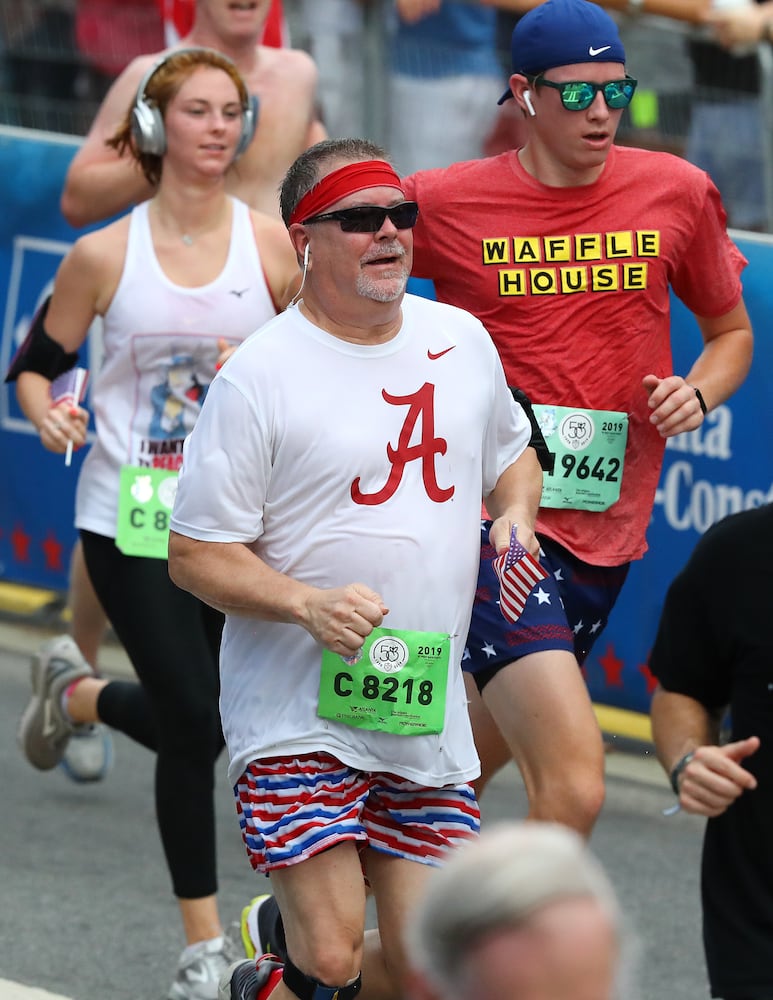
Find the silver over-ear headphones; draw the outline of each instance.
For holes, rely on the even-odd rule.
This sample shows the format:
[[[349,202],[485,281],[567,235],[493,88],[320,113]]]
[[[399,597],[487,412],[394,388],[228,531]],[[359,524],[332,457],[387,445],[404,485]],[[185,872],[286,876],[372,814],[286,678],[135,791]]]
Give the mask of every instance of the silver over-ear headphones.
[[[523,92],[522,97],[530,116],[534,117],[536,114],[531,98],[531,93],[528,89]]]
[[[198,47],[174,49],[155,62],[146,73],[139,84],[131,118],[131,127],[132,137],[138,151],[144,154],[163,156],[166,150],[166,134],[161,110],[146,98],[146,88],[156,72],[171,59],[184,53],[215,52],[219,58],[229,62],[228,58],[215,50]],[[258,98],[252,94],[242,106],[242,124],[240,137],[235,152],[235,159],[242,155],[250,144],[256,130],[258,117]]]

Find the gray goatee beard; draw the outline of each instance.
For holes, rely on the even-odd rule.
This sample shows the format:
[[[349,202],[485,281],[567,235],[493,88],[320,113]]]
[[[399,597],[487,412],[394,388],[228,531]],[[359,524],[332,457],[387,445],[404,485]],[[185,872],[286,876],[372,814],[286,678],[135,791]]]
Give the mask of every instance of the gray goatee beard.
[[[356,285],[357,294],[378,302],[389,302],[397,299],[404,294],[409,274],[405,261],[406,253],[404,248],[399,243],[395,242],[391,244],[379,247],[378,251],[363,258],[362,263],[390,256],[398,258],[389,272],[383,273],[377,278],[362,270],[357,278]]]

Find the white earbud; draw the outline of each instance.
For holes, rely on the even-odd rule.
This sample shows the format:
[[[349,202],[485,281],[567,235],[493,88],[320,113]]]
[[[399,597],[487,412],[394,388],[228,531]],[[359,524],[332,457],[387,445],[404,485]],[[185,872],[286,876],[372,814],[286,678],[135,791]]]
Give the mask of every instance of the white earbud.
[[[522,95],[524,103],[529,113],[532,117],[536,116],[536,112],[533,105],[531,98],[531,94],[530,90],[525,90]]]
[[[303,263],[304,268],[307,268],[310,252],[310,245],[307,243],[304,250]]]

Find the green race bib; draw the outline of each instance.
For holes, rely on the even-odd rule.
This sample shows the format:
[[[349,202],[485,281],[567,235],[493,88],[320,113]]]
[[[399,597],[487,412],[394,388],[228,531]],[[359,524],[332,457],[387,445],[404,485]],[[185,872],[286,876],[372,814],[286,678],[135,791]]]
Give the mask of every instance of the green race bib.
[[[318,716],[360,728],[402,735],[423,735],[441,733],[444,725],[450,646],[450,634],[376,628],[367,638],[359,652],[347,658],[324,649],[322,657],[318,709]]]
[[[116,545],[126,555],[166,559],[168,550],[169,521],[177,489],[178,473],[166,469],[139,467],[126,465],[121,468],[118,511],[116,529]]]
[[[619,500],[628,430],[628,414],[615,411],[602,411],[534,403],[533,409],[549,449],[556,457],[553,473],[544,472],[541,506],[549,508],[574,509],[602,511],[607,509]]]

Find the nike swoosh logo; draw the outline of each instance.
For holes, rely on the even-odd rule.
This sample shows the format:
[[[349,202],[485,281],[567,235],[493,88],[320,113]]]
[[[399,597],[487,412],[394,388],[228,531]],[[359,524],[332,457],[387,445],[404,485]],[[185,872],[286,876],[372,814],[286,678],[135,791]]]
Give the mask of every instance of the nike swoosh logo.
[[[428,359],[433,361],[438,359],[449,352],[454,349],[456,345],[453,345],[437,353],[434,353],[429,350],[427,352]]]
[[[594,57],[610,49],[612,45],[607,45],[599,48],[589,47],[588,52],[590,56]]]
[[[46,700],[44,704],[44,708],[42,730],[42,737],[47,738],[54,735],[56,731],[56,725],[53,721],[52,716],[52,708],[50,700]]]

